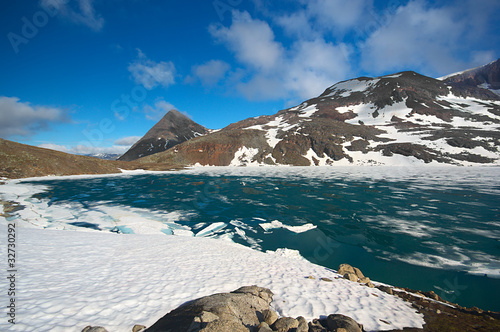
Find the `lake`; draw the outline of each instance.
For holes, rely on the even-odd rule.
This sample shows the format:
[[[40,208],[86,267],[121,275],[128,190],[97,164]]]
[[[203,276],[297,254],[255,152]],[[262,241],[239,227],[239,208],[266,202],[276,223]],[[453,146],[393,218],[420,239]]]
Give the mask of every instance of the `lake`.
[[[283,248],[294,249],[311,262],[335,269],[342,263],[348,263],[361,269],[365,275],[376,281],[424,291],[432,290],[445,299],[465,306],[500,311],[500,167],[276,167],[230,168],[203,167],[176,172],[129,174],[114,176],[75,177],[22,181],[20,185],[35,186],[36,190],[24,200],[33,207],[19,212],[21,218],[40,227],[48,228],[125,233],[163,233],[167,236],[201,236],[236,242],[261,251]],[[35,220],[30,213],[37,213]]]

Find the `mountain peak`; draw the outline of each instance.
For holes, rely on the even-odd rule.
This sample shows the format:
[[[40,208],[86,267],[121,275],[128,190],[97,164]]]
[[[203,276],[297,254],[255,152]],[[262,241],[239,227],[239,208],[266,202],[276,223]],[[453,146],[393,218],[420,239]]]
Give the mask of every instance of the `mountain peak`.
[[[156,153],[167,150],[176,145],[193,138],[207,134],[210,130],[198,124],[177,110],[173,109],[164,115],[162,119],[158,122],[137,142],[122,156],[117,160],[130,161]]]

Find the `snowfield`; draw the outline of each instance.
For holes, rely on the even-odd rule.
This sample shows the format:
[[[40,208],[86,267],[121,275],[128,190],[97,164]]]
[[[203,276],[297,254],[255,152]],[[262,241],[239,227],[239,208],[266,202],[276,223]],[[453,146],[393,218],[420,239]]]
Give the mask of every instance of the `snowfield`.
[[[333,271],[306,261],[290,250],[264,253],[227,241],[193,237],[136,234],[124,235],[97,232],[86,232],[17,228],[17,244],[19,255],[17,264],[16,287],[16,325],[8,323],[5,313],[0,323],[0,331],[81,331],[86,325],[100,325],[111,331],[130,331],[135,324],[150,326],[165,314],[187,301],[214,293],[231,291],[245,285],[257,285],[271,289],[275,295],[271,305],[280,315],[296,317],[302,315],[308,320],[333,313],[341,313],[350,316],[364,325],[366,331],[397,329],[408,327],[421,327],[424,322],[422,317],[409,304],[394,296],[342,279]],[[1,217],[0,236],[6,239],[6,219]],[[0,279],[1,289],[8,289],[8,281],[5,277]],[[6,257],[6,246],[0,246],[1,256]],[[2,303],[7,304],[8,298],[3,291]],[[2,271],[6,271],[6,260],[2,260]],[[333,282],[323,281],[319,278],[330,278]]]

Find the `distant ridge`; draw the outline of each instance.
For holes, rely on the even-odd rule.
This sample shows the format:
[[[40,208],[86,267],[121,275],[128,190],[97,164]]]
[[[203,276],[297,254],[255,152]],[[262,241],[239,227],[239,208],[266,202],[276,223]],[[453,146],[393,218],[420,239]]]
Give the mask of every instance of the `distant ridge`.
[[[121,161],[130,161],[134,160],[157,153],[165,151],[181,143],[196,137],[206,135],[210,130],[198,124],[176,110],[171,110],[157,123],[138,141],[124,154],[117,159]]]

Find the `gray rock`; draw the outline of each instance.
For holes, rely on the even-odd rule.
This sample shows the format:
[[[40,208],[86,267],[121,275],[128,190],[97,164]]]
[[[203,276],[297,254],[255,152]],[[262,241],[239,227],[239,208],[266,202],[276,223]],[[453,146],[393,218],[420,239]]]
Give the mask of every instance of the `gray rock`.
[[[272,292],[268,289],[263,288],[256,286],[248,286],[237,289],[233,292],[216,294],[188,302],[167,314],[146,330],[150,332],[188,331],[186,330],[210,332],[218,331],[248,331],[248,329],[255,329],[259,325],[264,311],[269,309],[269,305],[272,300]]]
[[[264,322],[265,322],[270,326],[271,326],[275,323],[278,318],[278,314],[272,310],[268,309],[269,310],[265,310],[262,312],[263,318],[262,318]]]
[[[304,317],[300,316],[297,319],[297,320],[299,323],[298,328],[297,326],[296,332],[308,332],[309,330],[308,324]]]
[[[361,271],[361,270],[355,267],[353,267],[354,270],[356,275],[357,275],[359,279],[361,279],[365,278],[365,277]]]
[[[358,324],[356,321],[349,317],[343,315],[337,314],[332,314],[327,317],[327,322],[328,328],[329,330],[338,331],[338,329],[342,328],[346,330],[346,332],[362,332],[362,325]]]
[[[134,324],[134,328],[133,326],[132,332],[138,332],[142,331],[147,327],[143,325],[140,325],[136,324],[135,326]]]
[[[309,325],[309,332],[327,332],[327,329],[319,322],[321,321],[317,319],[313,319],[313,321],[309,322],[308,327]]]
[[[199,330],[201,332],[229,332],[227,331],[236,332],[248,332],[249,330],[242,324],[236,321],[224,320],[217,320],[207,324],[207,326]],[[178,330],[176,331],[180,331],[182,330]]]
[[[269,325],[265,322],[261,322],[257,327],[258,328],[257,332],[271,332],[273,331]]]
[[[381,286],[376,287],[380,290],[388,294],[393,295],[394,295],[394,293],[391,287],[380,285]]]
[[[280,318],[274,323],[273,328],[274,331],[283,332],[287,332],[292,329],[296,329],[299,325],[299,322],[295,319],[291,317],[283,317],[281,318]]]
[[[345,275],[344,273],[344,278],[354,282],[357,282],[358,280],[358,278],[356,274],[352,273],[346,273]]]
[[[357,274],[356,273],[354,269],[351,265],[347,264],[340,264],[339,268],[337,272],[339,274],[344,276],[347,273]]]
[[[108,332],[105,328],[100,326],[96,326],[92,327],[93,326],[87,326],[81,331],[84,332]]]

